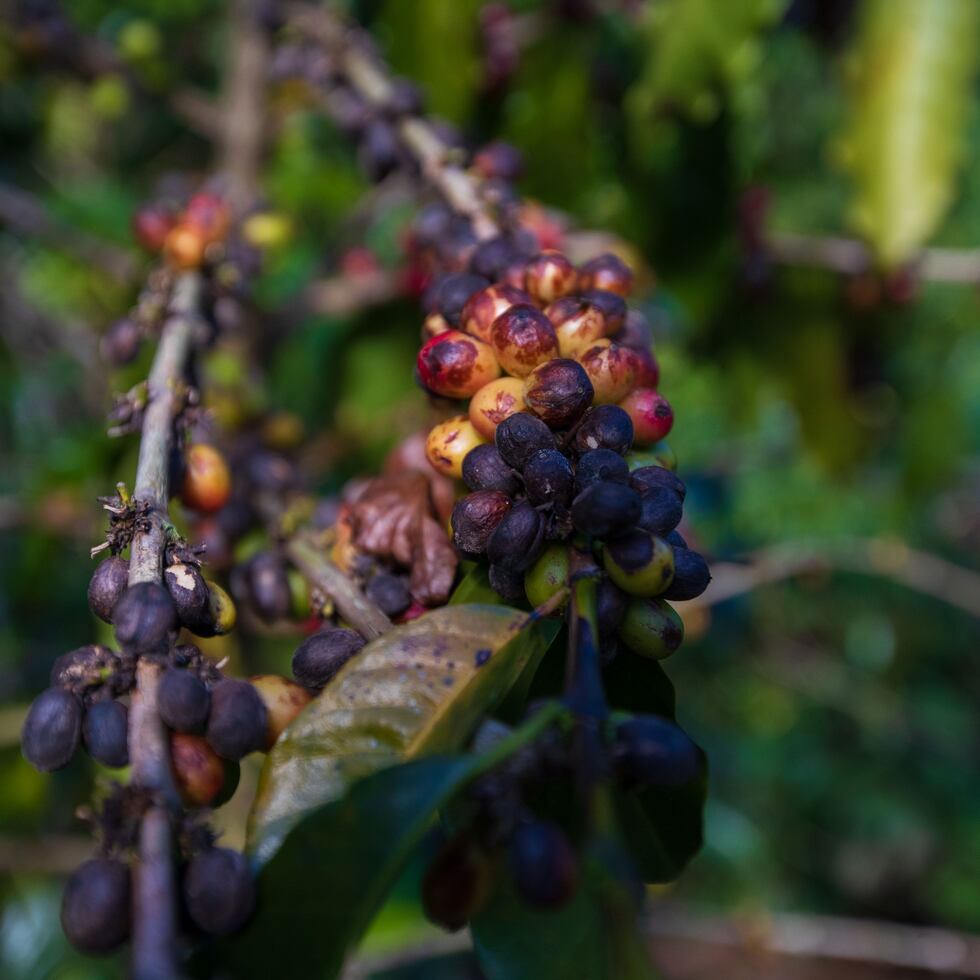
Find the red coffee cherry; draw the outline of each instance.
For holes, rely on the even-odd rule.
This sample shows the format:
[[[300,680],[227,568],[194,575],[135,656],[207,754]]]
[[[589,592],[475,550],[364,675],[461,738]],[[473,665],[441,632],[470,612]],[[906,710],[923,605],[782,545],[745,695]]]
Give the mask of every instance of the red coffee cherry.
[[[231,224],[231,214],[227,202],[218,195],[210,192],[199,192],[191,197],[187,204],[182,220],[186,225],[199,233],[206,245],[221,240],[226,236]]]
[[[614,404],[620,402],[635,387],[638,361],[637,352],[619,345],[603,337],[578,355],[577,359],[586,372],[594,388],[596,404]]]
[[[547,250],[529,260],[525,265],[524,286],[527,292],[541,305],[546,305],[563,296],[567,295],[576,289],[577,275],[574,265],[563,253],[553,250]]]
[[[476,337],[457,330],[449,330],[430,339],[420,350],[417,360],[418,376],[424,387],[432,393],[444,397],[461,399],[470,397],[500,374],[500,367],[491,347]]]
[[[506,284],[495,284],[481,290],[470,297],[464,306],[461,314],[460,325],[462,329],[488,343],[491,342],[491,328],[496,318],[512,307],[519,304],[533,305],[532,297],[525,290]]]
[[[607,320],[599,307],[576,296],[565,296],[548,305],[544,312],[553,324],[562,356],[573,357],[596,341],[607,336],[609,332]]]
[[[149,203],[137,209],[132,215],[131,224],[133,234],[137,242],[141,247],[150,252],[158,252],[163,249],[167,236],[176,224],[176,217],[172,210],[163,204],[155,203]]]
[[[457,415],[435,426],[430,432],[426,441],[426,456],[432,466],[443,475],[461,479],[463,458],[474,448],[484,442],[479,433],[466,416]]]
[[[231,474],[223,455],[214,447],[205,443],[198,443],[191,446],[186,452],[186,468],[182,490],[182,499],[186,506],[193,510],[210,513],[220,510],[229,500],[231,493]]]
[[[559,355],[558,339],[550,320],[540,311],[531,305],[520,304],[512,307],[498,317],[493,323],[491,330],[491,341],[498,360],[505,371],[512,375],[524,377],[536,366]]]
[[[513,377],[502,377],[490,382],[474,394],[471,398],[468,411],[470,421],[482,437],[488,440],[492,440],[498,424],[511,415],[525,410],[524,391],[524,380]]]
[[[647,445],[655,443],[666,437],[673,425],[673,411],[668,401],[657,392],[647,388],[637,388],[620,403],[630,416],[634,427],[634,436],[636,444]]]
[[[603,289],[625,297],[629,295],[633,286],[633,274],[629,266],[616,256],[610,253],[605,253],[586,262],[579,271],[578,286],[579,290],[596,289]]]
[[[225,761],[216,753],[203,736],[186,733],[172,732],[170,738],[170,750],[171,764],[177,789],[185,805],[193,807],[209,807],[217,800],[225,785],[226,775]]]

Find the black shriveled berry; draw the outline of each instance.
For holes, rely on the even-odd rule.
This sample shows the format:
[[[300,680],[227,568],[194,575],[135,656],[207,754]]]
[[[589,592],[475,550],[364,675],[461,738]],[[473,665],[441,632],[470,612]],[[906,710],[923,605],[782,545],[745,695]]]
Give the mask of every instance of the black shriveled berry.
[[[67,939],[77,950],[90,955],[106,955],[122,945],[129,937],[131,926],[132,885],[129,867],[121,861],[105,858],[94,858],[83,863],[68,879],[63,896],[60,915],[62,928]]]
[[[158,709],[163,722],[176,731],[185,733],[200,734],[205,730],[210,709],[211,698],[207,686],[196,674],[189,670],[171,668],[164,673],[158,689]]]
[[[113,609],[112,616],[116,637],[121,644],[135,654],[153,654],[165,651],[171,631],[176,629],[178,624],[176,607],[166,588],[158,582],[143,582],[129,587],[123,594]]]
[[[597,587],[596,606],[598,630],[601,638],[608,638],[614,635],[625,615],[629,599],[627,595],[614,584],[609,578],[604,576],[599,582]]]
[[[520,825],[516,830],[510,843],[509,864],[515,887],[519,895],[531,905],[541,908],[556,908],[567,902],[573,895],[577,884],[578,874],[576,855],[566,835],[556,824],[545,821],[534,821]]]
[[[488,886],[491,873],[487,861],[470,836],[464,833],[446,843],[436,855],[422,879],[421,896],[424,914],[433,923],[452,932],[462,929],[478,909],[488,893]]]
[[[534,367],[525,380],[524,399],[530,413],[541,419],[552,429],[565,429],[574,424],[592,403],[595,392],[589,376],[581,364],[569,358],[554,358]]]
[[[236,761],[252,752],[261,750],[265,747],[267,726],[267,709],[255,687],[245,681],[225,677],[211,689],[211,704],[206,731],[206,739],[217,754],[225,759]]]
[[[711,580],[710,569],[704,557],[697,552],[683,547],[674,547],[674,577],[670,585],[662,594],[664,599],[682,600],[695,598],[703,593]]]
[[[256,898],[255,880],[247,859],[243,854],[227,848],[210,847],[194,855],[187,864],[182,885],[184,903],[191,920],[204,932],[213,935],[229,935],[239,930],[247,923],[254,910]]]
[[[662,487],[654,487],[641,495],[641,515],[636,525],[655,535],[662,537],[669,533],[680,522],[683,507],[680,497],[672,490]]]
[[[411,604],[412,596],[404,577],[385,572],[381,572],[374,575],[367,584],[365,592],[369,600],[390,617],[397,616],[404,612]]]
[[[699,764],[697,748],[689,737],[679,726],[662,718],[654,716],[638,716],[619,724],[616,734],[620,745],[626,775],[640,784],[661,785],[677,785],[688,781],[697,775]]]
[[[637,468],[631,472],[629,481],[631,486],[642,494],[655,488],[663,487],[672,491],[683,501],[686,495],[686,488],[682,480],[671,471],[663,467],[654,465]]]
[[[522,501],[510,509],[490,536],[487,545],[487,555],[491,564],[500,566],[514,573],[526,571],[534,562],[542,550],[544,534],[544,521],[539,513],[527,501]]]
[[[593,288],[582,291],[579,295],[580,299],[597,307],[602,313],[606,320],[608,334],[617,331],[623,325],[627,318],[627,307],[625,299],[616,293],[606,290]]]
[[[198,635],[210,635],[213,631],[213,617],[211,611],[210,590],[199,568],[187,563],[176,563],[165,568],[164,582],[177,610],[177,614],[181,624]]]
[[[113,556],[102,561],[93,572],[88,588],[88,602],[92,613],[105,622],[111,622],[112,609],[128,586],[129,561],[121,557]]]
[[[636,492],[623,484],[602,480],[591,484],[576,497],[572,504],[571,516],[574,527],[582,533],[603,539],[634,526],[641,515],[641,500]]]
[[[297,649],[292,659],[292,671],[298,682],[305,687],[318,690],[328,683],[347,661],[357,653],[364,645],[364,640],[355,630],[344,628],[336,628],[322,631],[309,636]]]
[[[555,436],[544,422],[525,412],[518,412],[501,421],[495,430],[495,445],[501,457],[514,469],[522,470],[531,455],[540,450],[558,448]]]
[[[571,500],[574,477],[571,465],[566,457],[558,449],[539,450],[530,457],[523,470],[523,476],[528,500],[533,504],[556,503],[566,507]]]
[[[459,324],[461,312],[468,299],[475,293],[490,285],[490,281],[485,277],[468,273],[459,273],[446,276],[439,283],[435,297],[436,309],[451,325],[455,326]]]
[[[105,766],[117,768],[129,765],[128,735],[128,710],[124,704],[114,700],[106,700],[91,704],[86,710],[82,726],[83,744],[90,755]]]
[[[525,597],[524,573],[520,572],[515,572],[500,565],[490,564],[489,569],[489,582],[492,588],[503,598],[512,602],[522,601]]]
[[[629,468],[623,457],[609,449],[595,449],[586,453],[579,459],[575,473],[575,493],[580,493],[594,483],[602,481],[627,485],[629,477]]]
[[[290,614],[292,599],[286,566],[279,556],[271,552],[260,552],[252,557],[246,568],[246,579],[250,604],[261,620],[271,623],[284,619]]]
[[[467,487],[472,491],[483,490],[499,490],[513,498],[520,490],[521,484],[515,472],[504,460],[494,445],[481,444],[470,451],[463,460],[462,469],[462,478]]]
[[[58,658],[52,668],[50,675],[50,683],[52,687],[67,687],[79,694],[87,688],[108,683],[117,691],[117,681],[123,680],[119,657],[107,647],[97,644],[90,644],[71,651]],[[117,692],[122,693],[121,686]]]
[[[454,546],[463,557],[477,560],[486,550],[489,538],[511,508],[511,502],[508,496],[499,490],[482,490],[471,493],[457,501],[451,515],[452,538]]]
[[[618,405],[603,404],[593,407],[585,415],[574,432],[574,448],[581,455],[591,450],[604,449],[612,451],[620,455],[625,455],[633,444],[633,425],[629,414]]]
[[[83,714],[82,702],[70,692],[62,688],[52,687],[41,693],[34,701],[29,710],[21,732],[22,751],[25,758],[39,771],[52,771],[62,768],[70,762],[79,744]]]

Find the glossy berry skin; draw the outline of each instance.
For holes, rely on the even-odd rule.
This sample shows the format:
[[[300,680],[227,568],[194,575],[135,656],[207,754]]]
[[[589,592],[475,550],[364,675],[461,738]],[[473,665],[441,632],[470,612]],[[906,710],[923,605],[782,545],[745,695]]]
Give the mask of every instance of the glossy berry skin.
[[[62,928],[66,937],[73,947],[88,955],[106,955],[119,947],[129,938],[131,926],[132,886],[129,866],[120,861],[106,858],[93,858],[80,865],[68,879],[63,896],[60,915]]]
[[[475,560],[485,553],[490,536],[510,509],[511,501],[506,494],[498,490],[480,490],[469,494],[458,501],[454,506],[451,518],[452,539],[454,546],[461,556]]]
[[[584,368],[574,360],[563,358],[556,358],[535,367],[525,378],[524,399],[528,411],[546,423],[551,429],[566,429],[575,423],[592,403],[594,389]]]
[[[524,288],[538,304],[546,305],[561,297],[573,292],[576,288],[577,273],[574,266],[566,256],[556,250],[545,250],[532,258],[525,264],[524,281]]]
[[[468,398],[500,375],[500,367],[491,347],[476,337],[457,330],[449,330],[430,339],[420,350],[417,360],[418,377],[425,388],[433,394],[444,397],[458,399]]]
[[[309,691],[300,685],[282,676],[269,674],[252,676],[248,682],[255,688],[265,705],[267,713],[267,728],[265,750],[269,751],[286,728],[312,699]]]
[[[504,460],[494,445],[485,444],[476,447],[468,453],[464,460],[462,470],[462,479],[470,491],[484,490],[499,490],[511,498],[521,490],[521,484],[516,473]]]
[[[641,514],[636,525],[656,536],[663,538],[673,530],[681,520],[683,507],[681,499],[673,490],[665,487],[652,488],[641,495]]]
[[[593,483],[575,497],[571,509],[571,516],[574,527],[581,533],[604,539],[634,526],[641,513],[641,500],[635,491],[621,483],[602,480]]]
[[[171,632],[177,630],[178,622],[176,607],[166,588],[158,582],[143,582],[129,587],[120,598],[113,609],[112,616],[116,638],[121,645],[137,654],[152,654],[164,652],[167,648]]]
[[[636,530],[605,543],[603,559],[604,567],[614,583],[630,595],[645,597],[655,596],[665,592],[670,584],[674,573],[673,551],[662,539],[656,538],[644,531]]]
[[[170,738],[170,759],[175,782],[182,801],[188,807],[209,807],[214,806],[224,790],[227,776],[225,760],[220,757],[203,736],[185,733],[173,732]]]
[[[638,357],[635,351],[621,346],[607,339],[601,339],[579,353],[578,360],[587,374],[595,392],[594,400],[597,405],[606,404],[614,404],[626,397],[635,386],[636,382]]]
[[[176,563],[167,567],[164,572],[164,583],[174,603],[180,623],[191,631],[200,635],[208,635],[212,625],[210,602],[210,592],[203,576],[198,568],[192,565],[183,563]]]
[[[364,646],[364,639],[354,630],[343,628],[325,630],[311,635],[299,646],[293,656],[292,665],[293,674],[301,685],[312,690],[319,690],[329,682],[343,666],[352,657]]]
[[[513,506],[505,515],[490,536],[487,545],[487,555],[491,564],[514,573],[522,573],[533,564],[542,550],[544,530],[544,522],[540,514],[525,500]]]
[[[231,474],[223,455],[214,447],[205,443],[198,443],[189,447],[186,454],[186,466],[182,490],[182,499],[187,507],[198,512],[211,513],[218,511],[228,502],[231,492]]]
[[[572,496],[574,477],[571,465],[565,455],[558,450],[539,450],[532,455],[524,467],[523,476],[528,500],[534,505],[555,504],[566,506],[570,503]]]
[[[412,596],[404,577],[384,572],[379,572],[370,579],[365,588],[365,593],[368,599],[390,617],[396,617],[402,614],[412,603]]]
[[[491,866],[469,835],[462,834],[443,845],[424,874],[421,885],[421,897],[424,914],[429,921],[451,932],[461,930],[482,905],[488,894],[493,875]]]
[[[104,622],[111,623],[112,609],[128,585],[129,561],[121,557],[113,556],[101,561],[92,576],[88,588],[88,601],[91,611]]]
[[[608,324],[605,316],[597,306],[577,296],[566,296],[548,305],[544,312],[554,326],[561,356],[566,357],[574,357],[600,339],[606,337],[609,331]]]
[[[83,715],[82,703],[75,695],[62,688],[52,687],[41,693],[32,703],[22,727],[21,740],[23,756],[39,771],[54,771],[62,768],[70,762],[79,745]]]
[[[213,935],[228,935],[238,931],[247,923],[254,910],[256,898],[256,888],[253,874],[245,855],[227,848],[211,847],[199,852],[188,862],[183,878],[182,889],[185,908],[195,925],[206,933]]]
[[[636,388],[619,404],[629,414],[633,423],[635,442],[640,445],[650,445],[663,439],[670,433],[673,423],[673,411],[669,403],[663,396],[649,388]]]
[[[606,335],[611,336],[621,330],[628,319],[629,314],[625,300],[619,295],[611,291],[600,289],[589,289],[581,291],[578,295],[580,299],[593,305],[601,311],[606,321],[607,331]]]
[[[460,325],[463,330],[487,343],[491,343],[491,328],[497,318],[512,307],[518,305],[533,305],[532,297],[522,289],[499,283],[482,289],[471,295],[462,309],[460,317]]]
[[[663,594],[665,598],[677,600],[693,599],[701,595],[706,589],[711,579],[709,567],[705,559],[697,552],[684,548],[674,548],[674,577],[670,585]]]
[[[157,697],[159,714],[166,725],[178,732],[199,734],[205,730],[210,709],[210,694],[205,683],[193,671],[171,667],[164,674],[160,681]]]
[[[172,210],[163,205],[152,203],[139,208],[132,214],[131,225],[132,232],[137,242],[141,247],[149,252],[156,253],[163,249],[167,236],[176,223],[176,218]]]
[[[129,761],[128,738],[128,711],[125,705],[115,700],[106,700],[91,704],[86,710],[82,726],[82,737],[85,748],[94,759],[107,767],[118,768],[128,765]]]
[[[566,835],[557,825],[547,821],[534,821],[520,825],[514,833],[509,846],[508,861],[516,892],[529,904],[537,908],[553,909],[564,905],[574,894],[578,879],[578,867],[575,853]]]
[[[253,751],[260,751],[265,745],[267,726],[267,711],[262,700],[254,688],[245,681],[227,678],[217,682],[211,690],[211,708],[206,729],[207,740],[216,753],[225,759],[236,761]]]
[[[687,734],[678,726],[665,719],[650,715],[635,717],[620,724],[616,731],[616,737],[621,749],[626,773],[639,784],[669,786],[682,784],[696,777],[700,768],[697,748]]]
[[[628,296],[633,288],[633,275],[628,265],[612,253],[605,253],[586,262],[579,270],[578,285],[579,290],[600,289],[615,293],[623,297]]]
[[[581,455],[596,449],[606,449],[623,456],[630,450],[633,440],[633,425],[628,413],[617,405],[597,405],[587,412],[575,430],[573,440],[573,445],[576,452]]]
[[[524,379],[507,376],[492,381],[481,388],[471,398],[468,409],[468,417],[480,436],[488,440],[493,440],[498,424],[515,413],[526,411],[527,407],[524,398]]]
[[[579,459],[575,475],[575,491],[577,495],[596,482],[605,481],[627,485],[629,480],[629,471],[625,459],[609,449],[595,449],[583,454]]]
[[[517,413],[504,420],[497,428],[495,435],[495,446],[503,460],[516,470],[522,471],[531,455],[541,450],[557,448],[557,442],[554,435],[544,422],[528,413]]]
[[[463,460],[472,449],[483,443],[482,437],[467,417],[462,415],[457,415],[435,426],[429,433],[426,440],[426,456],[430,463],[439,473],[454,478],[461,478]]]
[[[658,488],[665,488],[673,492],[683,501],[686,495],[686,488],[682,480],[671,471],[663,467],[650,465],[638,468],[630,471],[629,482],[640,494]]]
[[[630,601],[618,630],[618,637],[628,648],[639,655],[655,659],[665,659],[675,652],[683,642],[684,630],[682,619],[668,603],[659,598],[635,598]]]
[[[568,584],[570,565],[569,547],[562,543],[556,543],[549,546],[527,572],[523,581],[528,602],[534,607],[540,606],[551,599],[557,592]]]
[[[520,304],[511,307],[493,321],[491,329],[491,344],[500,364],[507,373],[519,377],[524,377],[539,364],[559,356],[558,340],[551,322],[541,311],[530,305]]]

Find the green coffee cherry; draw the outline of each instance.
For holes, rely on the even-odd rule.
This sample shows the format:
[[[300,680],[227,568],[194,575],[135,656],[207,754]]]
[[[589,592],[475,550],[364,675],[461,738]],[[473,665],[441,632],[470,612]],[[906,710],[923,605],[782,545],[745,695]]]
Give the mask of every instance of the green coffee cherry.
[[[569,572],[569,551],[566,545],[560,543],[549,546],[526,574],[524,582],[526,594],[530,604],[536,608],[549,600],[562,588],[567,585]]]
[[[677,468],[677,457],[669,445],[664,439],[650,447],[632,451],[625,457],[631,471],[646,466],[660,466],[675,473]]]
[[[683,641],[684,631],[683,622],[675,610],[666,601],[656,598],[637,598],[630,601],[623,619],[618,629],[618,638],[634,653],[654,659],[664,659],[674,653]]]
[[[635,530],[607,542],[604,551],[604,568],[614,583],[631,595],[645,597],[658,595],[670,586],[674,574],[673,553],[671,547],[664,541],[640,530]]]

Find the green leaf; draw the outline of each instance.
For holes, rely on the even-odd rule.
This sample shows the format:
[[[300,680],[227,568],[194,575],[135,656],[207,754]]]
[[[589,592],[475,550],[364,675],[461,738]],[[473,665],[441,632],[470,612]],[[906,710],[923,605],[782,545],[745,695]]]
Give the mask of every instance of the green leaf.
[[[882,264],[891,268],[909,258],[934,231],[951,203],[957,170],[963,158],[965,124],[977,72],[980,37],[980,5],[973,0],[867,0],[852,54],[853,70],[850,123],[840,146],[841,162],[855,184],[851,220],[856,230],[869,241]]]
[[[411,757],[454,749],[467,738],[481,717],[505,695],[526,665],[540,655],[558,626],[551,622],[534,622],[527,614],[509,607],[482,605],[447,606],[394,629],[369,644],[350,661],[286,731],[266,758],[248,829],[248,849],[262,864],[272,856],[289,830],[305,814],[342,796],[352,781]]]
[[[503,602],[502,597],[489,585],[488,566],[483,562],[473,563],[453,592],[449,600],[449,605],[457,605],[475,603],[498,605]]]

